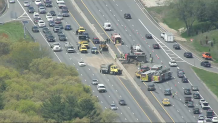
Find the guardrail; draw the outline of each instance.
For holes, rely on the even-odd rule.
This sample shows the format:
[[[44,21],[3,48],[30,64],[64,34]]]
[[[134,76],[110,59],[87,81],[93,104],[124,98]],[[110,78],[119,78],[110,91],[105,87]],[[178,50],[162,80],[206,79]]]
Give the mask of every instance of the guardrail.
[[[3,0],[5,5],[1,11],[0,12],[0,16],[4,13],[7,7],[7,1],[5,0]]]
[[[30,32],[30,30],[25,27],[24,27],[26,30],[26,32],[35,43],[36,41],[36,40]]]

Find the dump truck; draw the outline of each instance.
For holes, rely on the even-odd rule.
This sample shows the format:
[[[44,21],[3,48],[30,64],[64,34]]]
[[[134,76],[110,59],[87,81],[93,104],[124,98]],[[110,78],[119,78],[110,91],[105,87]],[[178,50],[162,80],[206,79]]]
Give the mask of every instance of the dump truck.
[[[146,54],[142,51],[141,46],[142,45],[132,45],[130,48],[132,54],[137,55],[141,55]]]
[[[87,52],[87,47],[85,45],[81,44],[78,46],[78,50],[82,53],[87,53],[88,51]]]
[[[114,45],[118,44],[122,44],[122,40],[120,34],[116,33],[112,34],[111,33],[111,37],[113,44],[114,42]]]
[[[205,52],[203,53],[202,54],[202,58],[206,59],[207,60],[212,60],[212,57],[210,53],[206,52]]]
[[[171,73],[170,68],[166,68],[166,69],[159,70],[155,72],[152,78],[152,81],[155,82],[162,82],[168,80],[172,78],[172,71]]]
[[[100,73],[105,74],[117,75],[121,75],[122,74],[122,70],[117,67],[117,66],[112,63],[110,64],[102,64],[100,67]]]
[[[87,30],[83,27],[79,27],[77,31],[76,29],[76,35],[81,34]]]
[[[108,51],[108,47],[106,43],[106,41],[100,41],[99,50],[102,51]]]

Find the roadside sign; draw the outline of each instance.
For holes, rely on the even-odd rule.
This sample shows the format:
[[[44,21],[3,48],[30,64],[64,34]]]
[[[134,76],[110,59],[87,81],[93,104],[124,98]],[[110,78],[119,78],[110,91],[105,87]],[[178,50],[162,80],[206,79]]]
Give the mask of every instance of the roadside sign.
[[[191,42],[193,42],[193,39],[190,39]]]
[[[25,24],[27,24],[29,22],[27,21],[21,21]]]

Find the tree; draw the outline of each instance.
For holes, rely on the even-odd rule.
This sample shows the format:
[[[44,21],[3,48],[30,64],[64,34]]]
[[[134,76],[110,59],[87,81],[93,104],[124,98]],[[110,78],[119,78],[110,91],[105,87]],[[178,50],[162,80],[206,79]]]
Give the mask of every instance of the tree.
[[[214,1],[210,2],[206,10],[207,14],[207,18],[208,20],[211,24],[212,25],[216,27],[217,30],[218,27],[217,23],[218,19],[218,14],[217,16],[218,10],[217,11],[218,5],[218,1],[216,0],[212,0]]]
[[[0,56],[5,55],[7,55],[10,51],[10,47],[11,43],[10,42],[6,40],[2,40],[2,36],[1,38],[0,43]]]
[[[86,116],[92,112],[95,108],[94,103],[92,99],[93,98],[86,96],[88,97],[83,97],[78,101],[79,109],[80,109],[79,112],[80,110],[79,117],[80,118],[85,117]]]
[[[4,100],[1,94],[0,95],[0,110],[4,108]]]
[[[27,42],[23,41],[24,42],[17,42],[12,44],[10,50],[11,50],[10,55],[10,61],[8,61],[15,65],[16,68],[25,70],[28,69],[29,65],[32,61],[34,59],[45,57],[48,57],[49,55],[49,54],[48,50],[42,47],[42,49],[38,43],[31,42]]]
[[[106,109],[102,114],[102,121],[100,122],[105,122],[103,123],[110,122],[111,123],[116,121],[119,116],[117,115],[119,114],[117,114],[111,110],[110,109]]]
[[[187,35],[189,36],[191,34],[193,23],[196,21],[197,17],[199,14],[201,6],[200,7],[201,0],[178,0],[178,4],[177,2],[176,6],[179,18],[184,21],[185,24],[187,29]]]

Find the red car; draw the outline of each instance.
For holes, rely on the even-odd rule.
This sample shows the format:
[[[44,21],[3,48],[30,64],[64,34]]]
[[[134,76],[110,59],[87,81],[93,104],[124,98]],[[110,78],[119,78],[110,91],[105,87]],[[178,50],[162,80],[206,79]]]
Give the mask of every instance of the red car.
[[[55,24],[61,24],[62,23],[60,19],[56,19],[55,22]]]

